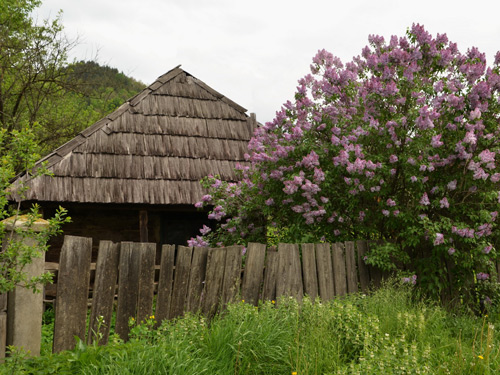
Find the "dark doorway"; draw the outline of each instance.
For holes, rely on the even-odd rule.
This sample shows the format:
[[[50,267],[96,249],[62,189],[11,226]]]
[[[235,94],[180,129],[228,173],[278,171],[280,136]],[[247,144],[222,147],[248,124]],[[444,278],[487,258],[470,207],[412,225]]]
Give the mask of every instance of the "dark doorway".
[[[170,244],[187,246],[187,242],[190,238],[195,237],[200,234],[199,230],[205,225],[210,226],[210,221],[207,217],[207,212],[181,212],[177,213],[174,212],[166,214],[162,214],[161,221],[161,244]]]

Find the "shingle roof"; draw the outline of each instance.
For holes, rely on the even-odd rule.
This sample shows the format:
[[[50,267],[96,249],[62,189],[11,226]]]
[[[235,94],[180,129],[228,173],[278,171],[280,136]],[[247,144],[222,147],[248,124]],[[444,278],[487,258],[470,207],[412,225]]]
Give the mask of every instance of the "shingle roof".
[[[60,147],[37,163],[45,162],[53,176],[30,177],[25,174],[18,177],[14,186],[22,181],[27,183],[26,200],[66,202],[169,204],[192,204],[199,200],[204,192],[198,180],[209,174],[220,175],[223,180],[236,180],[234,169],[236,162],[244,162],[244,154],[256,124],[255,115],[248,116],[245,109],[211,88],[203,82],[178,67],[168,72],[112,113],[78,134],[75,138]]]

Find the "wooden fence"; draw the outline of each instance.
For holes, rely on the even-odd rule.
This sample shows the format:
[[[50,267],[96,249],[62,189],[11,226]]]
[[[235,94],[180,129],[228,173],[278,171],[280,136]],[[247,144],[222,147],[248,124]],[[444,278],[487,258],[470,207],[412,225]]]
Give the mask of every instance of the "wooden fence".
[[[57,352],[75,348],[75,335],[91,344],[96,338],[95,332],[100,331],[100,344],[105,344],[109,336],[109,325],[114,307],[116,311],[115,332],[124,340],[128,339],[130,318],[141,321],[154,314],[157,321],[178,317],[187,312],[199,312],[211,316],[228,303],[240,299],[257,306],[259,300],[276,300],[281,296],[288,295],[300,299],[306,294],[313,298],[320,297],[324,300],[368,289],[370,284],[379,285],[382,277],[377,269],[365,265],[363,258],[369,245],[364,241],[329,244],[280,244],[277,249],[260,244],[252,243],[245,249],[240,245],[223,248],[196,248],[168,245],[162,245],[159,274],[155,283],[155,268],[156,244],[123,242],[118,244],[107,241],[100,242],[93,286],[89,293],[92,239],[82,237],[66,236],[62,247],[58,273],[53,350]],[[86,332],[87,307],[91,295],[90,326]],[[156,310],[153,312],[153,302],[156,291]],[[105,322],[99,326],[99,318]]]

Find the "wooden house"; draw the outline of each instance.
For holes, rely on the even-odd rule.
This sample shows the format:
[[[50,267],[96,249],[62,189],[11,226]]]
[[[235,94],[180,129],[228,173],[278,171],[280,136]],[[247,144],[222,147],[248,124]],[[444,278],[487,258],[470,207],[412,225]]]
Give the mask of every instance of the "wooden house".
[[[118,241],[146,241],[160,243],[186,244],[187,239],[197,234],[202,224],[207,222],[206,213],[198,212],[193,206],[205,193],[198,180],[210,174],[217,175],[228,181],[237,179],[234,170],[236,162],[244,162],[244,155],[256,124],[255,114],[248,116],[245,109],[216,91],[200,80],[178,67],[162,76],[115,111],[83,131],[73,139],[39,161],[38,165],[44,162],[53,176],[32,177],[26,174],[19,175],[13,186],[22,183],[27,186],[24,203],[39,203],[46,217],[51,217],[59,205],[68,209],[72,222],[63,228],[65,234],[88,236],[93,237],[95,247],[100,239]],[[57,240],[52,246],[57,250]]]

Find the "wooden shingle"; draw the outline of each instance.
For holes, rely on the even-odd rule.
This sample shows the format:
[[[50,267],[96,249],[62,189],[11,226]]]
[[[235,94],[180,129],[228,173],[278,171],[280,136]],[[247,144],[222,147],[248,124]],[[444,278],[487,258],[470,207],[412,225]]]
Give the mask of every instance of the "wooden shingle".
[[[244,156],[255,125],[255,118],[247,115],[246,110],[185,71],[177,67],[159,78],[152,84],[112,113],[83,131],[73,139],[39,162],[46,160],[54,177],[43,176],[32,178],[24,174],[17,177],[14,187],[23,182],[27,182],[26,200],[65,202],[104,203],[176,204],[194,204],[205,193],[198,181],[206,175],[220,175],[223,180],[236,181],[235,166],[237,162],[244,163]]]

